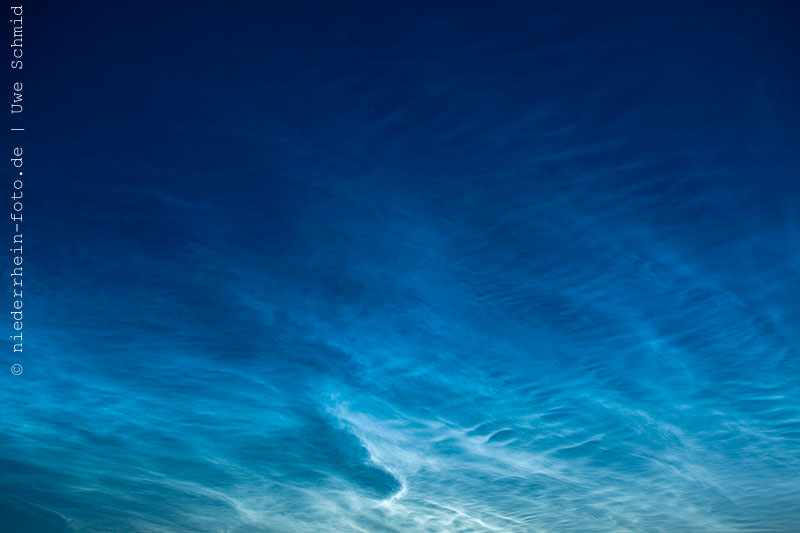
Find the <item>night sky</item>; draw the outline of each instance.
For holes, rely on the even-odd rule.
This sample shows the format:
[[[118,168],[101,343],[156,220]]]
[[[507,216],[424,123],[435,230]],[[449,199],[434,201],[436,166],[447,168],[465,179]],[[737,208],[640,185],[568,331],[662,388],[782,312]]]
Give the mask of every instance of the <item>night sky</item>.
[[[25,82],[25,133],[13,139],[25,146],[25,349],[21,356],[7,346],[0,389],[0,530],[4,533],[560,533],[791,533],[800,531],[800,31],[800,9],[791,2],[324,2],[23,2],[26,68],[17,76],[6,65],[7,82]],[[4,369],[22,363],[22,376]]]

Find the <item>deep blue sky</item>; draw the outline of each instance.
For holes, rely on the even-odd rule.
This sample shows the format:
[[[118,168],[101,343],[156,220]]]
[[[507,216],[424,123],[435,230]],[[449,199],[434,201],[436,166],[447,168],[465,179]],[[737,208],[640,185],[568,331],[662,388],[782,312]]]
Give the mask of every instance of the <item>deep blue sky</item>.
[[[520,3],[442,4],[215,2],[88,2],[25,5],[25,348],[23,376],[6,375],[0,396],[0,529],[9,533],[102,532],[348,533],[353,532],[793,532],[800,529],[800,149],[800,44],[797,9],[788,2],[708,3]]]

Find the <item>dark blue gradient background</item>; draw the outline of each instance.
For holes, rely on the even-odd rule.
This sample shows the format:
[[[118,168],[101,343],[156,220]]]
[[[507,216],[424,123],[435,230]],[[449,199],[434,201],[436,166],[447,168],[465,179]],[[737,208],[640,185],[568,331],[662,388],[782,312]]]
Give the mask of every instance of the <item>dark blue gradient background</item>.
[[[693,3],[439,3],[93,2],[25,4],[25,350],[20,377],[3,375],[0,402],[0,530],[7,532],[226,532],[230,533],[469,532],[800,532],[800,139],[798,10],[789,2]]]

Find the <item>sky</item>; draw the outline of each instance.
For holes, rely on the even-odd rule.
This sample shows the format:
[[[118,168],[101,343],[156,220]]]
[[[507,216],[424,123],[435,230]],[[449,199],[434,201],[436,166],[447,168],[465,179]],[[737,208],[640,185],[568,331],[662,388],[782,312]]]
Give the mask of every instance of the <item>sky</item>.
[[[454,3],[100,2],[25,4],[25,352],[4,357],[25,367],[22,376],[5,372],[0,389],[0,530],[10,533],[182,533],[795,532],[800,530],[800,66],[797,7],[788,2],[584,2]]]

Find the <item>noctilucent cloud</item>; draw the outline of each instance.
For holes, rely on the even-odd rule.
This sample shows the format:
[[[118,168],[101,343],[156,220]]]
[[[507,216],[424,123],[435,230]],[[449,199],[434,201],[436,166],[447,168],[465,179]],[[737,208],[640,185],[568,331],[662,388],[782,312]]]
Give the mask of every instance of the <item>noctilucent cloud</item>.
[[[800,531],[800,50],[797,7],[789,2],[677,2],[361,3],[88,1],[25,4],[25,353],[6,362],[23,364],[23,375],[5,374],[0,392],[0,530],[6,533],[588,533],[790,533]]]

